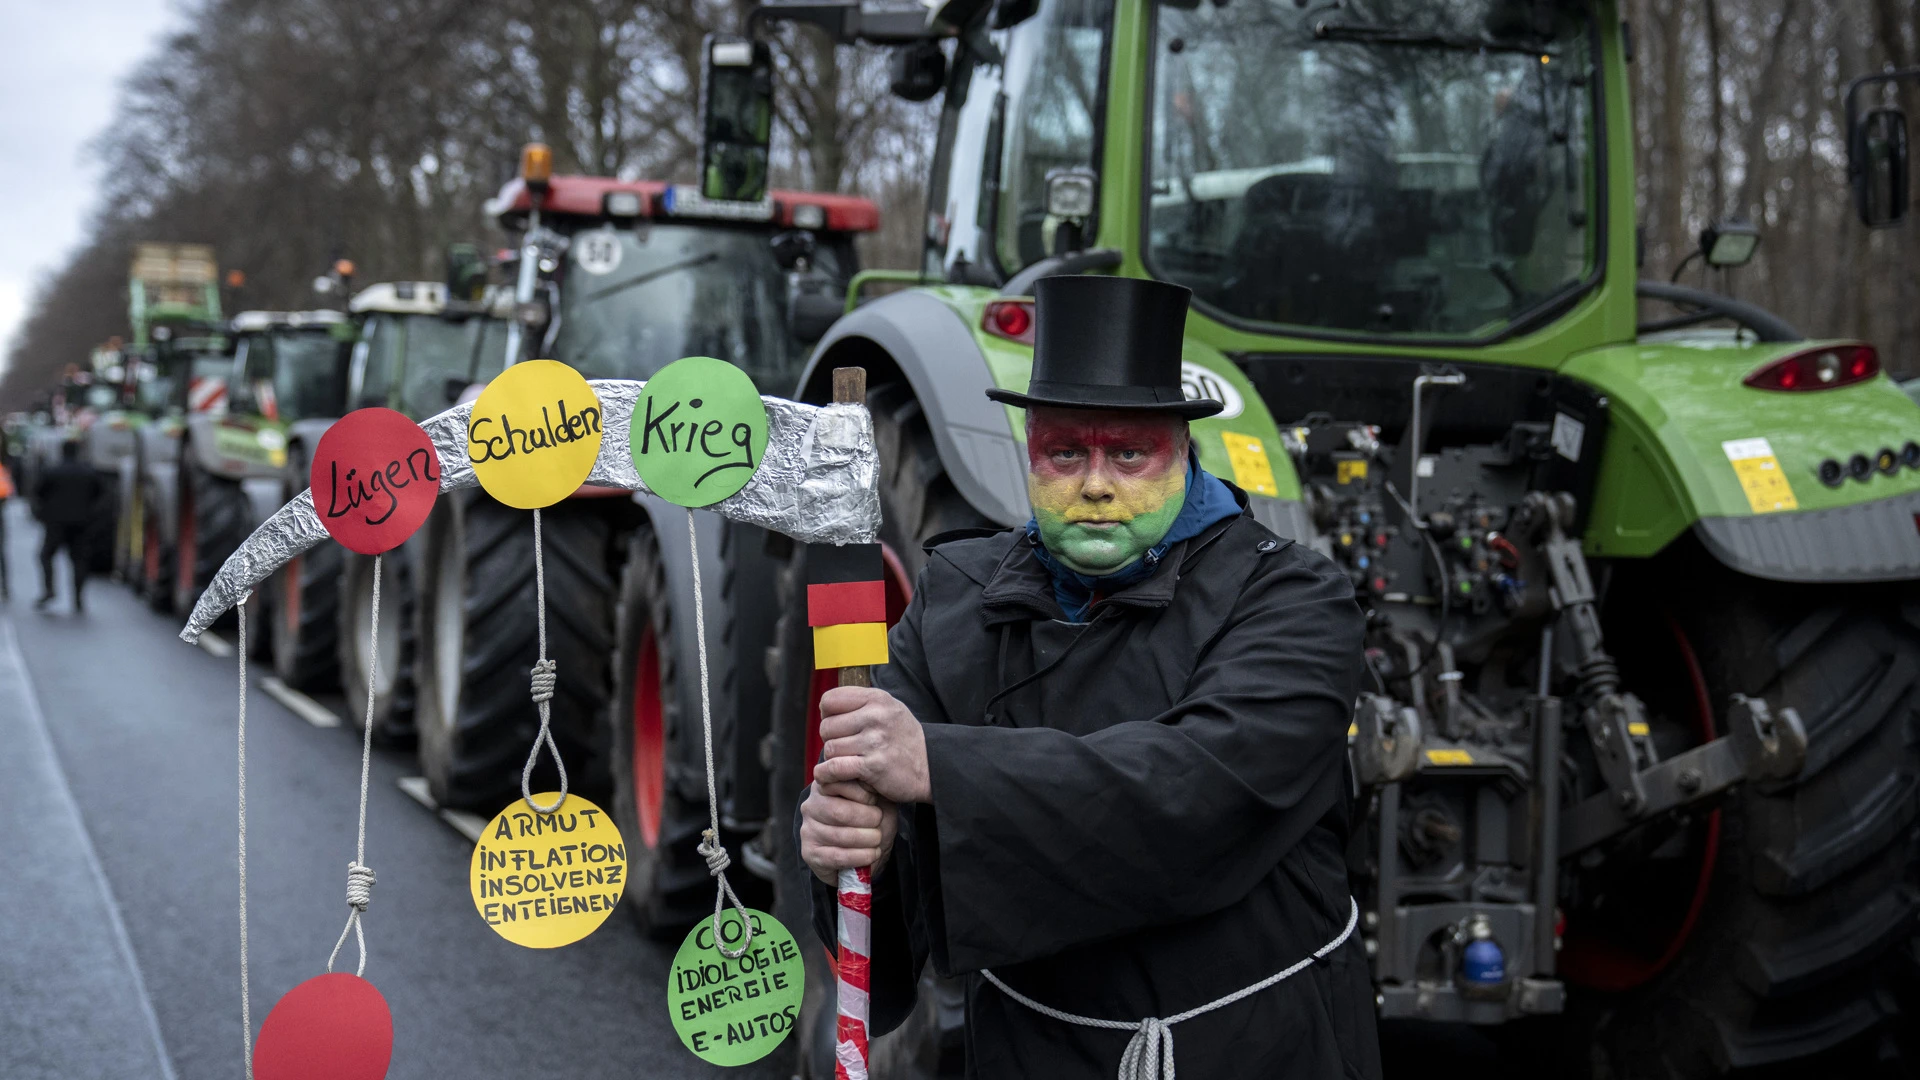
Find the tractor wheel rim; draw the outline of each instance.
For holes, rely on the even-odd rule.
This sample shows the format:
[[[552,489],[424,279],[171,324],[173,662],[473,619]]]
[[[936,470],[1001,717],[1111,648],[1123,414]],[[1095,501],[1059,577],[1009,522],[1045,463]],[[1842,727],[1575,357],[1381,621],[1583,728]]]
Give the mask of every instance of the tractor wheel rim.
[[[191,497],[181,500],[176,563],[176,590],[191,601],[195,583],[195,566],[197,562],[197,533]]]
[[[304,556],[296,555],[288,561],[283,571],[281,597],[282,623],[286,639],[290,642],[298,637],[301,618],[301,582]]]
[[[355,658],[360,667],[363,682],[371,678],[376,699],[383,699],[391,695],[399,660],[399,630],[391,624],[377,642],[377,659],[375,655],[376,643],[373,639],[371,604],[374,572],[371,565],[365,574],[356,576],[350,599],[350,612]]]
[[[1722,815],[1717,808],[1704,817],[1696,846],[1698,862],[1691,893],[1684,913],[1655,956],[1636,952],[1600,938],[1565,950],[1562,971],[1570,981],[1590,989],[1616,993],[1629,991],[1647,983],[1667,969],[1682,952],[1698,924],[1708,898],[1719,851]],[[1688,635],[1671,613],[1664,617],[1677,654],[1685,670],[1697,737],[1704,743],[1717,736],[1710,692]]]
[[[443,550],[438,560],[433,619],[434,630],[433,659],[439,720],[444,728],[451,729],[455,723],[463,665],[464,605],[464,575],[457,559],[450,550]]]
[[[149,588],[157,587],[161,569],[161,554],[157,524],[150,519],[143,525],[141,559],[143,580]]]
[[[632,710],[632,770],[634,807],[642,841],[649,850],[658,846],[662,820],[665,788],[664,727],[660,666],[657,639],[650,623],[643,630],[635,658]]]

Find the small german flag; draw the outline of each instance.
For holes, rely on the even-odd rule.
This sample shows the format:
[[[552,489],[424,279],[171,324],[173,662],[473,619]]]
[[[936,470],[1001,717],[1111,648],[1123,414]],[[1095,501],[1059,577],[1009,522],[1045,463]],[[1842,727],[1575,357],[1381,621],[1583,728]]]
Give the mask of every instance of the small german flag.
[[[815,669],[828,669],[888,663],[885,591],[881,550],[879,544],[813,545],[808,549],[808,621],[813,633]]]

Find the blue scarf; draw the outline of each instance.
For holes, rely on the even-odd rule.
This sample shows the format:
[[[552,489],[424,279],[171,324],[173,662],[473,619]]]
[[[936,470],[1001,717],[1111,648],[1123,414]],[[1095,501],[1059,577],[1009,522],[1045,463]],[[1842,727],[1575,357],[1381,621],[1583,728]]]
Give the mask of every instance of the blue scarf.
[[[1242,510],[1228,485],[1199,467],[1197,454],[1190,454],[1183,505],[1164,538],[1144,555],[1109,575],[1087,576],[1063,566],[1041,542],[1037,519],[1030,519],[1025,529],[1035,555],[1050,574],[1056,599],[1070,622],[1085,623],[1096,596],[1104,597],[1151,576],[1172,545],[1195,536],[1220,521],[1240,515]]]

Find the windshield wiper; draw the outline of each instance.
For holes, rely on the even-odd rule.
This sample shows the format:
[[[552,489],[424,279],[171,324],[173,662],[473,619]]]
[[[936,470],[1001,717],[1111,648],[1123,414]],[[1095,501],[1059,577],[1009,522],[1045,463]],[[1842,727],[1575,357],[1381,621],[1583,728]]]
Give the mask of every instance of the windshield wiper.
[[[716,261],[720,258],[719,252],[711,252],[677,263],[668,265],[589,294],[581,300],[583,305],[593,303],[620,292],[637,287],[667,275],[687,270]]]
[[[1335,24],[1320,21],[1313,28],[1314,37],[1319,40],[1395,46],[1436,48],[1454,51],[1515,53],[1529,55],[1555,55],[1540,43],[1472,37],[1459,37],[1432,32],[1406,30],[1377,26]]]

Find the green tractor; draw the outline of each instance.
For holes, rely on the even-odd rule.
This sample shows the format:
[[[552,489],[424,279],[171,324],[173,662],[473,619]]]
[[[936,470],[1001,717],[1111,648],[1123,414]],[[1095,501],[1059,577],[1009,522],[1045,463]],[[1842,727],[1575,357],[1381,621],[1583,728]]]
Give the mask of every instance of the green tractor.
[[[1474,1025],[1515,1055],[1544,1054],[1536,1075],[1694,1077],[1768,1069],[1910,1073],[1916,1068],[1916,814],[1920,812],[1920,412],[1862,341],[1807,340],[1775,315],[1709,292],[1638,279],[1628,34],[1615,0],[955,0],[929,9],[842,2],[765,5],[750,22],[806,21],[843,40],[894,46],[894,92],[918,100],[944,93],[929,185],[924,265],[894,294],[851,308],[820,341],[796,394],[825,402],[832,368],[864,366],[882,457],[883,533],[896,609],[910,594],[927,539],[958,526],[1025,523],[1023,421],[983,392],[1025,387],[1031,361],[1032,283],[1046,274],[1105,273],[1161,278],[1193,289],[1184,358],[1188,393],[1227,405],[1192,428],[1204,467],[1246,490],[1256,517],[1348,569],[1369,619],[1368,680],[1350,735],[1359,816],[1349,860],[1382,1020]],[[806,925],[805,873],[792,850],[792,808],[818,752],[816,697],[795,567],[789,562],[770,664],[774,710],[763,752],[726,761],[729,776],[773,775],[750,865],[775,865],[781,918]],[[928,981],[919,1014],[874,1049],[876,1076],[951,1069],[959,1054],[955,989]],[[1880,217],[1906,205],[1904,119],[1881,109],[1857,136]],[[801,1050],[812,1076],[831,1072],[831,994],[812,997]],[[1702,255],[1723,266],[1752,254],[1751,229],[1710,229]],[[1462,962],[1483,941],[1497,947],[1499,971]]]
[[[512,295],[502,287],[485,285],[486,266],[469,244],[456,249],[448,282],[394,282],[371,285],[354,295],[348,307],[359,328],[348,372],[346,408],[388,407],[421,421],[450,407],[472,386],[486,382],[503,369]],[[370,632],[374,559],[336,548],[332,555],[321,554],[328,544],[308,552],[282,577],[285,594],[275,632],[288,638],[287,652],[331,665],[323,674],[330,682],[335,671],[356,723],[364,722],[361,710],[373,680],[372,722],[376,738],[391,745],[413,736],[413,625],[419,544],[416,538],[382,562],[382,598],[390,630],[378,640],[378,663],[374,663],[375,642]],[[303,464],[298,475],[289,474],[290,496],[306,486]],[[310,459],[310,443],[302,441],[289,454],[303,461]]]
[[[178,476],[181,444],[190,416],[224,409],[231,364],[231,342],[223,320],[214,251],[205,245],[148,243],[137,246],[129,274],[129,319],[134,339],[126,349],[126,376],[132,381],[131,410],[145,419],[134,427],[134,449],[120,479],[121,543],[114,559],[122,575],[156,610],[171,611],[176,598],[174,545],[178,524],[173,497]]]

